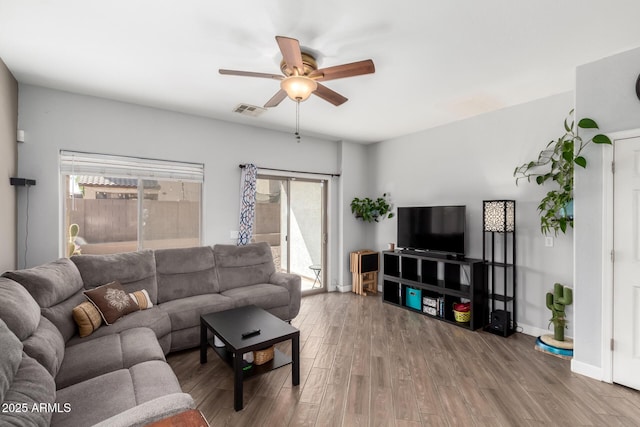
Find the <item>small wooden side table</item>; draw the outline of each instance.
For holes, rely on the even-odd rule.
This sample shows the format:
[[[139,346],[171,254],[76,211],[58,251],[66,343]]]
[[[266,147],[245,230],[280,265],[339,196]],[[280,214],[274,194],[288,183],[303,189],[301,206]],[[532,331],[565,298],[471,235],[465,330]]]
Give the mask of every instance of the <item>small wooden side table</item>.
[[[366,292],[377,294],[379,262],[379,253],[371,250],[361,250],[350,253],[350,270],[352,273],[352,291],[359,295],[366,295]]]

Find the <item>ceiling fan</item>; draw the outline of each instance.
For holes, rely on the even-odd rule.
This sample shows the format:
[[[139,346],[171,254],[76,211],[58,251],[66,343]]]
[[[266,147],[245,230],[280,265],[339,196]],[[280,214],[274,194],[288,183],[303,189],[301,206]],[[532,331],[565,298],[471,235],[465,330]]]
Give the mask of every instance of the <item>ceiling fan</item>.
[[[277,36],[275,37],[283,57],[280,67],[283,75],[223,69],[219,69],[220,74],[253,77],[268,78],[280,81],[281,88],[264,106],[265,108],[274,107],[280,104],[287,96],[298,103],[307,99],[312,93],[336,106],[343,104],[349,99],[319,83],[325,81],[373,73],[376,71],[372,59],[320,69],[313,55],[302,51],[298,40],[289,37]]]

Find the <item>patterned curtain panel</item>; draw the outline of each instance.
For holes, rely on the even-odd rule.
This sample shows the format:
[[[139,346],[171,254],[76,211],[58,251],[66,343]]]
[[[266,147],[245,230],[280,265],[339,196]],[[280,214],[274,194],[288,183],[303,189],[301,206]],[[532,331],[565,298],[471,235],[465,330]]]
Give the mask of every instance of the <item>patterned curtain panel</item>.
[[[241,181],[240,217],[239,222],[238,246],[250,243],[253,233],[253,226],[255,218],[256,190],[257,168],[254,164],[246,164],[242,170]]]

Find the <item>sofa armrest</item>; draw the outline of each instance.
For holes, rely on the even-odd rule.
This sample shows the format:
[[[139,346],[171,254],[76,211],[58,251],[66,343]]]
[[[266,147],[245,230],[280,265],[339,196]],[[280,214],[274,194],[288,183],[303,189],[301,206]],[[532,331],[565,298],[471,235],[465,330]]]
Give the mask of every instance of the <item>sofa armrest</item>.
[[[113,416],[93,426],[94,427],[117,427],[144,426],[150,423],[196,407],[195,403],[190,395],[186,393],[173,393],[146,402]]]
[[[284,287],[289,291],[290,299],[290,308],[289,319],[285,320],[291,320],[296,317],[300,310],[301,296],[301,279],[298,275],[280,272],[273,272],[270,277],[269,283]]]

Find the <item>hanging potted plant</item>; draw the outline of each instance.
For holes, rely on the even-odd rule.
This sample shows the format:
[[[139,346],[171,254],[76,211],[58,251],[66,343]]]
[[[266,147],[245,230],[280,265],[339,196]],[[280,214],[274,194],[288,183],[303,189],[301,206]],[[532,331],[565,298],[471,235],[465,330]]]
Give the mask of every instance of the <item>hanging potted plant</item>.
[[[388,218],[392,218],[394,215],[392,211],[393,207],[388,198],[388,194],[384,192],[383,196],[373,200],[367,197],[362,199],[355,197],[350,204],[351,208],[351,212],[356,216],[354,217],[361,219],[366,222],[379,222],[380,219]]]
[[[575,165],[585,168],[588,161],[581,155],[584,148],[591,142],[598,144],[613,144],[606,135],[598,134],[585,141],[578,134],[577,129],[598,129],[597,123],[589,118],[584,118],[575,123],[573,119],[573,109],[564,123],[565,134],[555,141],[551,141],[547,146],[538,156],[537,160],[529,162],[515,168],[516,185],[521,179],[525,179],[530,183],[533,178],[538,185],[542,185],[546,182],[550,181],[556,184],[557,188],[549,191],[539,204],[541,232],[547,235],[552,229],[557,236],[558,231],[565,233],[568,227],[573,227],[573,204],[574,170]]]

